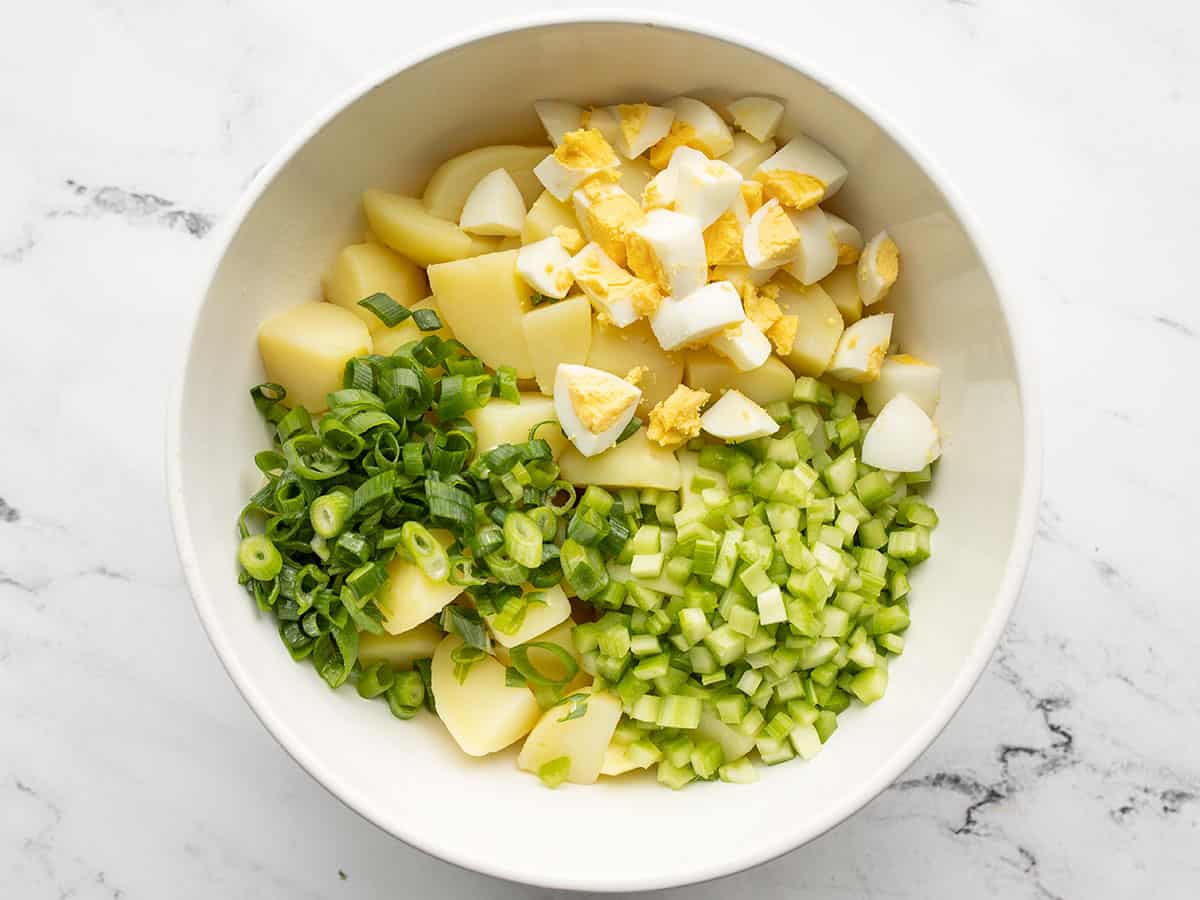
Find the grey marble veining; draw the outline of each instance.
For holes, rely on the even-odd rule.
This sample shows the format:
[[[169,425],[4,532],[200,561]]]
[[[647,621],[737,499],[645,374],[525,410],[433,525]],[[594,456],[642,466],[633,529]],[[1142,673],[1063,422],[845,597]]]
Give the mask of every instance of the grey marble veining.
[[[406,896],[511,898],[549,895],[455,869],[401,845],[348,812],[283,755],[238,697],[198,628],[175,558],[162,494],[162,416],[199,280],[214,254],[213,232],[267,157],[320,106],[392,58],[499,12],[481,2],[408,12],[405,4],[254,1],[234,4],[147,4],[129,0],[49,0],[9,23],[0,71],[0,705],[0,896],[20,899]],[[859,814],[807,847],[748,873],[708,885],[666,892],[669,897],[1194,898],[1200,870],[1200,707],[1192,562],[1200,556],[1195,386],[1200,375],[1200,308],[1195,301],[1196,196],[1200,196],[1200,59],[1193,46],[1200,15],[1188,5],[1151,0],[1135,10],[1114,0],[899,0],[888,4],[654,3],[782,40],[792,34],[817,65],[850,78],[935,153],[992,237],[1035,335],[1045,415],[1046,488],[1035,554],[1019,607],[988,671],[953,723],[911,770]],[[546,5],[514,2],[506,14]]]

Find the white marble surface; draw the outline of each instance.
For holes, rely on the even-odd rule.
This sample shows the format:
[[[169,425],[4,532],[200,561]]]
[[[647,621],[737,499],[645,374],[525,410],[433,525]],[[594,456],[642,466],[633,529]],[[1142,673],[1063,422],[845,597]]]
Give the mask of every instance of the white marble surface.
[[[452,868],[395,842],[340,806],[281,752],[238,697],[199,629],[177,565],[165,510],[161,456],[164,406],[201,274],[215,249],[210,235],[257,169],[315,110],[397,54],[485,20],[498,9],[487,3],[282,2],[162,3],[145,0],[44,0],[7,17],[0,66],[0,742],[0,897],[13,898],[521,897],[531,891]],[[821,67],[852,78],[938,156],[988,228],[1035,329],[1046,418],[1046,487],[1039,541],[1022,601],[988,674],[942,737],[902,780],[850,821],[806,848],[746,874],[670,896],[733,897],[1195,897],[1200,869],[1200,683],[1196,676],[1197,447],[1200,310],[1195,300],[1200,82],[1196,8],[1168,0],[904,0],[852,3],[710,3],[654,5],[794,40]],[[503,13],[548,6],[511,1]]]

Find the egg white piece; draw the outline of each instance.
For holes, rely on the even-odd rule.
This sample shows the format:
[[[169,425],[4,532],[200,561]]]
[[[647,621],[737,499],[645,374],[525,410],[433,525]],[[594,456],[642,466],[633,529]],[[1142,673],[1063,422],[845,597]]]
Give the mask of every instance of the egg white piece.
[[[908,396],[930,416],[934,414],[940,398],[941,368],[906,354],[887,356],[881,366],[878,379],[863,385],[863,399],[872,415],[877,415],[891,399],[900,394]]]
[[[638,123],[635,111],[641,104],[634,104],[622,109],[621,105],[608,107],[609,112],[614,116],[618,124],[618,140],[613,144],[622,155],[628,159],[633,159],[638,157],[669,134],[676,113],[667,107],[647,106],[645,117]]]
[[[619,184],[597,184],[595,185],[586,185],[572,193],[572,200],[577,220],[586,239],[590,241],[595,239],[592,233],[591,220],[587,213],[593,205],[593,198],[588,196],[589,191],[594,194],[595,202],[599,203],[609,199],[624,196],[632,207],[638,207],[637,201]]]
[[[845,182],[848,172],[843,163],[820,144],[803,135],[799,135],[791,140],[759,166],[758,172],[769,172],[775,170],[793,171],[819,179],[825,185],[824,198],[828,199],[837,193]]]
[[[591,161],[605,160],[604,164],[598,165],[574,167],[566,165],[559,157],[560,149],[550,154],[534,167],[533,172],[545,189],[561,202],[566,202],[571,193],[589,178],[606,169],[615,169],[619,167],[620,161],[610,144],[596,147],[594,143],[587,148],[596,152]],[[583,137],[594,139],[594,133]]]
[[[696,219],[664,209],[655,209],[647,213],[643,221],[629,230],[648,247],[666,281],[666,293],[677,298],[688,296],[705,285],[708,276],[707,261],[702,229]],[[643,278],[648,275],[638,272]]]
[[[466,199],[459,223],[462,230],[478,235],[512,237],[520,234],[526,213],[525,204],[519,189],[510,174],[501,167],[485,175],[473,188]]]
[[[767,141],[774,137],[784,113],[784,105],[773,99],[759,96],[747,96],[729,104],[728,110],[736,126],[760,142]]]
[[[738,196],[743,179],[740,173],[727,163],[710,159],[700,152],[688,147],[680,147],[673,154],[670,165],[676,169],[673,198],[675,212],[698,219],[702,230],[723,214]]]
[[[658,173],[645,158],[637,158],[623,161],[620,167],[620,177],[618,185],[639,202],[647,185]]]
[[[685,345],[701,342],[730,326],[745,319],[741,298],[730,282],[712,282],[684,297],[666,297],[651,320],[651,327],[662,349],[670,351]]]
[[[596,107],[584,111],[583,120],[583,127],[592,128],[598,130],[608,143],[615,148],[622,140],[621,128],[616,114],[611,107]]]
[[[800,249],[796,257],[783,268],[804,285],[810,285],[822,279],[836,268],[838,257],[836,240],[824,212],[818,207],[814,206],[799,212],[788,210],[788,216],[801,238]]]
[[[570,269],[571,257],[566,251],[557,237],[551,236],[537,242],[523,246],[518,252],[516,266],[517,271],[530,287],[543,295],[557,299],[565,297],[570,289],[574,279]]]
[[[860,295],[864,305],[869,306],[883,299],[897,280],[899,272],[899,249],[885,229],[873,237],[863,249],[858,261],[857,273]]]
[[[564,133],[580,128],[584,111],[582,107],[569,101],[557,100],[540,100],[533,104],[535,111],[553,146],[557,147],[561,143]]]
[[[768,282],[778,272],[780,267],[771,267],[756,269],[746,266],[721,265],[712,268],[710,275],[710,281],[730,281],[739,289],[745,282],[760,287]]]
[[[731,442],[741,442],[771,435],[778,431],[780,426],[763,408],[735,389],[728,389],[720,399],[701,416],[701,426],[704,431],[719,439]]]
[[[743,252],[750,267],[754,269],[777,269],[781,266],[785,266],[797,257],[801,251],[801,246],[798,242],[789,252],[766,254],[762,243],[764,223],[781,207],[777,200],[771,199],[765,203],[752,215],[744,230],[743,241]]]
[[[626,270],[614,262],[597,243],[589,243],[569,261],[569,270],[594,307],[605,314],[616,327],[625,328],[639,318],[628,292],[622,291],[620,286],[628,283],[632,277]],[[589,273],[589,277],[584,277],[584,272]]]
[[[554,402],[556,415],[564,434],[584,457],[591,457],[613,447],[621,433],[632,419],[642,395],[641,390],[614,374],[587,366],[563,363],[557,367],[554,388]],[[590,430],[584,421],[601,406],[621,407],[612,423],[596,431]]]
[[[937,459],[941,453],[941,444],[938,430],[925,410],[907,395],[902,393],[889,400],[869,427],[862,448],[862,462],[890,472],[917,472]]]
[[[733,148],[733,135],[728,126],[718,113],[705,103],[690,97],[680,96],[668,101],[663,105],[673,110],[677,119],[692,128],[699,142],[703,144],[713,158],[723,156]]]
[[[846,328],[841,335],[833,357],[827,369],[827,374],[844,381],[863,383],[874,381],[879,375],[891,338],[893,314],[887,313],[865,317]]]
[[[771,157],[777,151],[777,143],[773,140],[759,141],[744,132],[736,132],[733,137],[733,145],[731,150],[721,157],[723,161],[737,169],[744,178],[750,178],[765,160]]]
[[[832,231],[837,245],[838,265],[846,265],[856,262],[860,255],[864,245],[862,235],[856,227],[844,219],[825,210],[825,217]]]
[[[725,357],[741,372],[753,370],[764,364],[772,352],[772,344],[765,334],[749,319],[742,321],[738,326],[730,328],[717,334],[710,340],[709,345],[713,350]]]

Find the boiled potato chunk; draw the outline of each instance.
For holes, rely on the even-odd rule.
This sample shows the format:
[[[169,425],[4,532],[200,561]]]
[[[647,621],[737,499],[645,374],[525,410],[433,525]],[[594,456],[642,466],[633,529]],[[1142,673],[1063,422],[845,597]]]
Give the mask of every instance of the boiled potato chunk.
[[[680,464],[674,453],[649,441],[643,428],[620,444],[595,456],[585,457],[573,447],[569,447],[562,455],[559,461],[562,477],[577,484],[594,484],[610,487],[643,487],[664,490],[678,490],[682,482]]]
[[[395,635],[402,634],[416,627],[438,613],[462,592],[463,588],[446,581],[436,581],[428,577],[416,564],[397,557],[387,566],[389,578],[377,597],[377,603],[384,615],[383,626],[388,633]],[[453,539],[446,533],[436,535],[445,545]]]
[[[470,756],[482,756],[503,749],[530,732],[538,720],[541,710],[533,695],[526,687],[506,687],[505,666],[489,655],[470,666],[461,684],[455,674],[454,651],[464,644],[457,635],[447,635],[434,652],[431,670],[431,686],[439,717],[462,750]]]
[[[535,376],[540,390],[548,395],[553,393],[556,370],[560,363],[583,364],[587,361],[592,339],[592,319],[590,303],[586,297],[579,295],[539,306],[524,315],[522,321],[527,346],[532,350]]]
[[[519,768],[536,773],[542,765],[560,757],[568,757],[571,765],[566,780],[578,784],[593,784],[597,779],[621,714],[621,702],[613,695],[607,692],[589,693],[585,714],[577,718],[562,722],[570,707],[569,703],[547,709],[527,738],[518,757]]]
[[[638,413],[644,420],[653,407],[670,395],[682,381],[685,357],[680,353],[669,353],[662,350],[647,321],[643,319],[623,328],[597,322],[593,326],[587,365],[624,377],[634,368],[642,366],[648,370],[639,386],[643,392]]]
[[[443,327],[432,332],[422,332],[411,317],[395,326],[373,334],[372,337],[375,353],[382,355],[390,355],[402,344],[421,339],[432,334],[446,340],[454,339],[452,331],[447,327],[434,298],[428,297],[410,307],[414,312],[423,309],[430,309],[438,314],[443,323]]]
[[[416,264],[383,246],[369,242],[346,247],[340,252],[331,269],[322,280],[324,295],[328,301],[351,310],[364,322],[373,334],[388,327],[374,313],[358,305],[359,301],[376,293],[385,293],[402,306],[409,307],[428,295],[427,283],[424,273]]]
[[[531,638],[531,642],[557,644],[569,653],[580,667],[573,678],[562,688],[564,696],[588,685],[592,678],[582,669],[582,659],[572,640],[572,631],[576,625],[574,619],[568,618],[557,626],[544,633]],[[528,653],[529,662],[547,677],[556,680],[566,676],[568,668],[556,654],[539,647],[531,647]],[[496,658],[507,666],[512,664],[508,648],[498,643],[494,647]]]
[[[513,179],[521,193],[526,206],[533,202],[542,191],[542,186],[531,170],[553,150],[548,146],[497,145],[478,148],[447,160],[435,172],[428,183],[422,199],[425,207],[432,215],[457,222],[461,215],[468,196],[480,180],[497,169],[505,169]]]
[[[819,282],[841,314],[845,325],[848,326],[862,318],[863,306],[857,281],[856,266],[841,266]]]
[[[288,406],[304,405],[310,412],[319,412],[327,407],[327,395],[342,388],[343,369],[348,359],[372,352],[372,341],[366,325],[352,312],[333,303],[309,303],[293,306],[262,323],[258,333],[258,344],[268,381],[282,385],[287,392],[284,402]]]
[[[804,287],[789,278],[782,283],[778,302],[784,313],[798,316],[799,322],[792,350],[786,357],[786,362],[798,375],[820,376],[827,368],[836,349],[844,327],[842,315],[828,294],[818,285]]]
[[[554,423],[538,429],[536,436],[546,441],[550,445],[552,454],[556,460],[567,445],[567,440],[558,426],[553,399],[536,393],[521,393],[520,404],[494,398],[484,407],[470,410],[464,415],[476,430],[477,443],[476,452],[481,454],[501,444],[519,444],[529,439],[529,432],[532,427],[548,420]]]
[[[534,243],[552,235],[556,227],[565,227],[579,231],[580,227],[572,204],[560,201],[547,191],[543,191],[537,198],[527,213],[522,228],[521,239],[524,244]]]
[[[516,272],[517,250],[511,250],[430,266],[428,272],[431,288],[447,324],[462,343],[488,366],[496,370],[503,365],[513,366],[520,378],[534,377],[534,365],[521,322],[522,314],[530,308],[531,289]]]
[[[371,229],[387,246],[423,266],[467,258],[492,247],[494,243],[482,244],[478,242],[492,239],[474,238],[463,231],[455,223],[431,214],[418,199],[371,189],[363,194],[363,207]]]
[[[370,665],[380,661],[395,669],[410,670],[414,661],[432,657],[444,634],[433,622],[425,622],[405,632],[398,634],[375,635],[368,632],[360,632],[358,658],[363,665]]]
[[[726,761],[731,762],[749,752],[755,745],[755,739],[747,736],[722,722],[707,702],[702,709],[700,722],[696,730],[701,737],[716,741],[721,747]]]
[[[740,373],[729,360],[707,349],[687,353],[685,381],[689,387],[706,390],[716,399],[728,388],[736,389],[756,403],[763,406],[781,400],[790,400],[796,377],[788,367],[777,357],[772,355],[758,368]]]
[[[527,589],[525,595],[535,594],[540,595],[541,604],[528,605],[521,625],[515,633],[507,634],[493,627],[496,616],[486,616],[485,619],[497,643],[507,648],[511,648],[531,640],[553,628],[568,618],[571,613],[570,603],[562,588],[556,585],[545,589]]]
[[[607,776],[619,776],[640,767],[628,758],[626,745],[613,742],[606,749],[599,774]]]

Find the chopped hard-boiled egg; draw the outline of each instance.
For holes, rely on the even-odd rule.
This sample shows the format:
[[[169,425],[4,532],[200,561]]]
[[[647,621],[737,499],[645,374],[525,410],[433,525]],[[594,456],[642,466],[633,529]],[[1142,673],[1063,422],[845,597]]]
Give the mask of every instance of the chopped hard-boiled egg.
[[[789,218],[800,237],[800,248],[794,259],[783,268],[804,285],[813,284],[826,276],[837,267],[837,247],[832,230],[823,211],[818,207],[811,207],[799,212],[789,211]]]
[[[743,302],[746,317],[764,332],[784,315],[777,301],[780,295],[779,285],[766,285],[759,287],[751,283],[738,286]]]
[[[664,209],[656,209],[647,213],[642,221],[629,229],[626,244],[629,267],[640,277],[656,285],[663,294],[678,298],[685,297],[702,287],[707,280],[707,260],[702,230],[696,219]]]
[[[552,236],[520,248],[517,255],[516,268],[521,277],[536,291],[548,297],[559,299],[565,297],[574,280],[570,267],[571,259],[558,237]]]
[[[651,320],[652,329],[662,348],[669,351],[700,342],[744,319],[743,307],[736,288],[729,282],[713,282],[682,298],[666,297]]]
[[[801,236],[784,209],[777,200],[771,199],[752,215],[744,231],[743,250],[747,262],[754,269],[776,268],[792,261],[801,250]]]
[[[711,160],[691,148],[683,147],[677,150],[670,166],[675,172],[673,201],[675,212],[698,219],[703,230],[727,210],[738,195],[743,179],[739,172],[731,166],[718,160]]]
[[[650,315],[658,308],[663,296],[656,284],[635,276],[616,264],[597,243],[589,243],[570,260],[570,270],[576,282],[598,311],[619,328],[625,327],[643,316]]]
[[[591,107],[584,111],[581,120],[581,127],[594,129],[599,131],[609,145],[616,147],[621,139],[621,131],[617,115],[612,107]]]
[[[708,343],[711,348],[731,361],[739,372],[749,371],[762,365],[770,355],[772,348],[771,340],[767,336],[755,323],[747,319],[715,335]]]
[[[680,96],[666,102],[664,106],[674,111],[676,120],[691,129],[695,142],[687,145],[696,147],[715,159],[731,151],[733,144],[733,136],[728,126],[718,113],[705,103],[690,97]]]
[[[779,430],[779,424],[760,406],[735,389],[729,389],[701,418],[701,426],[704,431],[724,441],[740,442],[770,435]]]
[[[552,228],[552,235],[557,238],[568,253],[574,255],[584,248],[587,242],[579,231],[572,227],[560,225]]]
[[[563,137],[567,132],[579,129],[584,111],[582,107],[570,102],[561,100],[540,100],[532,105],[552,144],[556,147],[562,142]]]
[[[627,381],[609,372],[581,365],[560,364],[556,373],[554,388],[555,411],[564,433],[583,456],[588,457],[598,454],[612,447],[632,418],[641,398],[641,391]]]
[[[746,133],[738,132],[733,136],[733,148],[720,159],[737,169],[744,178],[751,178],[762,163],[773,155],[777,151],[777,146],[774,140],[758,141]]]
[[[917,472],[937,459],[942,452],[938,430],[925,410],[906,394],[901,393],[889,400],[871,424],[863,441],[862,460],[865,464],[893,472]]]
[[[759,141],[766,141],[773,138],[782,119],[784,108],[782,104],[770,98],[758,96],[748,96],[728,104],[728,110],[736,126]]]
[[[909,397],[928,414],[932,416],[940,399],[940,387],[941,369],[916,357],[906,354],[887,356],[881,366],[878,379],[863,385],[863,399],[872,414],[878,415],[885,405],[898,395],[903,394]]]
[[[771,325],[766,331],[766,335],[774,347],[776,353],[782,356],[787,356],[792,352],[799,327],[799,316],[792,314],[782,316]]]
[[[760,269],[754,269],[746,265],[732,265],[723,264],[714,267],[710,273],[709,281],[730,281],[741,294],[747,284],[759,287],[770,281],[778,271],[778,266],[767,267]]]
[[[526,214],[525,204],[517,184],[507,170],[499,168],[484,176],[475,186],[466,199],[460,219],[460,226],[463,230],[477,235],[510,237],[520,235]]]
[[[652,106],[646,103],[622,104],[610,108],[617,118],[619,130],[619,137],[615,145],[622,155],[630,159],[638,157],[667,136],[675,117],[674,111],[668,108]]]
[[[629,228],[643,219],[643,213],[637,201],[618,185],[593,179],[586,182],[572,194],[576,215],[585,236],[596,243],[619,265],[624,265],[626,261],[625,239]]]
[[[647,438],[661,446],[674,448],[699,435],[701,428],[700,410],[711,396],[707,391],[694,389],[681,384],[677,386],[673,393],[654,407],[651,411],[647,431]]]
[[[554,152],[541,161],[533,170],[534,174],[548,191],[559,200],[566,201],[573,191],[585,181],[606,170],[616,170],[619,165],[619,160],[612,148],[600,132],[594,128],[581,128],[566,132]]]
[[[858,229],[850,223],[835,214],[825,211],[825,216],[832,231],[837,245],[838,266],[846,266],[854,263],[858,260],[863,247],[863,238]]]
[[[878,376],[890,342],[893,318],[891,313],[867,316],[845,329],[841,336],[828,369],[828,374],[844,381],[863,383],[874,381]]]
[[[745,228],[749,222],[751,212],[744,192],[739,192],[728,209],[705,229],[703,235],[708,264],[712,266],[725,265],[742,266],[746,263],[743,246]]]
[[[822,146],[806,136],[801,135],[794,138],[761,164],[756,173],[756,177],[768,175],[773,172],[794,173],[811,177],[820,182],[823,188],[823,195],[816,202],[834,196],[844,183],[848,173],[843,163]]]
[[[883,299],[897,280],[899,272],[899,249],[885,229],[871,239],[863,249],[858,261],[857,275],[860,294],[863,304],[869,306]]]
[[[639,158],[623,161],[620,167],[618,184],[629,194],[640,201],[647,185],[656,176],[657,172],[645,158]]]

